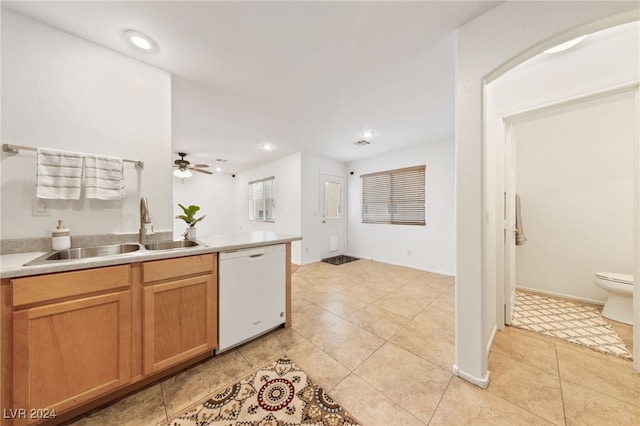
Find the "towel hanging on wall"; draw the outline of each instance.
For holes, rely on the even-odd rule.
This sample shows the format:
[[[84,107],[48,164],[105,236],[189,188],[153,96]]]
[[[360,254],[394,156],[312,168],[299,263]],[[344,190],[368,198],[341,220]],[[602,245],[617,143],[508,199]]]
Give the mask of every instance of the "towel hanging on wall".
[[[38,147],[37,152],[36,197],[44,199],[53,199],[76,200],[80,199],[83,167],[83,155],[78,153]]]
[[[84,155],[84,177],[85,197],[88,199],[113,200],[119,200],[125,198],[126,194],[124,187],[124,178],[123,159],[114,157],[91,155]]]
[[[523,229],[521,211],[521,206],[520,197],[517,193],[515,198],[516,204],[515,208],[516,218],[515,230],[516,236],[516,245],[523,245],[527,240],[526,236]]]

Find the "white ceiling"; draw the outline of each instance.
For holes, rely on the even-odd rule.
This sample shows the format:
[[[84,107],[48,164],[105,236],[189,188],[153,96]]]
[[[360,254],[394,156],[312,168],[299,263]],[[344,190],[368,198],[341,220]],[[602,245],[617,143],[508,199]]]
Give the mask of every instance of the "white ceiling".
[[[2,1],[4,7],[172,73],[174,103],[173,150],[190,153],[189,160],[212,163],[216,158],[226,158],[225,171],[236,172],[300,151],[305,151],[348,162],[400,148],[433,141],[452,140],[454,131],[454,29],[500,3],[487,1],[361,2],[327,1],[231,2],[139,1],[13,2]],[[142,52],[126,43],[119,33],[126,28],[131,28],[150,35],[161,47],[158,53]],[[369,146],[357,148],[354,144],[366,128],[376,132]],[[271,153],[262,152],[260,146],[267,141],[278,147]]]

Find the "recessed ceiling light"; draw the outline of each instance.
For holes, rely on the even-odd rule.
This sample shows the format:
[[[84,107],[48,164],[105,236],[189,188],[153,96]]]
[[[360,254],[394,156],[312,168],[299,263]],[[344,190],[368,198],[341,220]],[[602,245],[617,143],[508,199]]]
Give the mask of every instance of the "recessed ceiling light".
[[[361,136],[365,139],[371,138],[374,134],[374,132],[370,130],[366,130],[361,133]]]
[[[153,39],[146,35],[135,30],[125,29],[122,33],[122,35],[128,42],[132,44],[136,47],[144,51],[149,52],[155,52],[159,51],[159,46]]]
[[[582,35],[584,36],[581,36],[551,48],[544,51],[544,53],[548,54],[557,53],[567,50],[573,47],[579,43],[586,38],[587,35]]]
[[[263,150],[266,151],[270,151],[275,149],[275,147],[274,145],[269,143],[266,143],[262,145]]]

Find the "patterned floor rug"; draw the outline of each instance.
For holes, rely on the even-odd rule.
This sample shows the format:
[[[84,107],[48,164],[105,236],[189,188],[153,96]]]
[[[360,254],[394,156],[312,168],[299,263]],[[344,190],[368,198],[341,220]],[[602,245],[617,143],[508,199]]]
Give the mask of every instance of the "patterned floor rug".
[[[246,378],[225,389],[197,406],[193,407],[171,422],[169,426],[252,425],[285,425],[289,426],[303,425],[344,426],[360,424],[354,419],[288,358],[281,358],[272,364],[262,368]]]
[[[353,257],[344,255],[340,255],[338,256],[332,257],[330,258],[322,259],[322,262],[329,263],[335,265],[342,265],[342,264],[358,260],[360,259]]]
[[[540,333],[549,336],[558,338],[602,352],[612,354],[625,359],[632,359],[632,355],[610,325],[604,322],[598,309],[588,306],[529,293],[517,292],[516,303],[512,320],[512,326]]]

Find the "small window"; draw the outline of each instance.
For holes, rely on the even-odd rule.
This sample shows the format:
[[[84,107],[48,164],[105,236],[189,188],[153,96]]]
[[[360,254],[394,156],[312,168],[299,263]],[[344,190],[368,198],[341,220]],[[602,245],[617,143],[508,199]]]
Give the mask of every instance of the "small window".
[[[252,221],[275,222],[275,204],[274,177],[271,177],[255,181],[249,183],[249,219]]]
[[[340,219],[341,215],[341,183],[335,182],[325,181],[325,206],[324,217],[327,219]]]
[[[361,175],[362,183],[362,223],[413,225],[425,226],[426,192],[425,188],[426,176],[426,165],[419,166]]]

